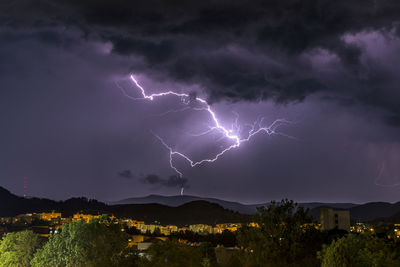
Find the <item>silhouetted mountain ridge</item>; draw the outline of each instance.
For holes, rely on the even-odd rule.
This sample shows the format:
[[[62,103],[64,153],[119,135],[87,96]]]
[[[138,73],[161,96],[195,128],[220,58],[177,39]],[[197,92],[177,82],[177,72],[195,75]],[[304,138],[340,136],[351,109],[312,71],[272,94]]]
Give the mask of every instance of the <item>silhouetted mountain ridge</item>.
[[[307,203],[299,203],[299,205],[310,210],[310,213],[319,221],[320,209],[322,207],[329,207],[335,209],[345,209],[350,211],[351,219],[357,221],[366,221],[375,220],[379,218],[389,218],[399,212],[400,214],[400,202],[395,203],[377,202],[372,202],[363,204],[347,203],[334,203],[312,202]],[[124,199],[113,203],[137,204],[139,203],[143,204],[148,203],[156,203],[174,207],[196,200],[202,200],[218,204],[225,208],[245,214],[253,214],[256,212],[256,208],[260,206],[267,206],[271,203],[249,204],[245,204],[213,198],[204,198],[197,196],[192,196],[188,195],[182,196],[179,195],[175,196],[171,196],[149,195],[150,196]]]
[[[110,205],[94,200],[90,200],[84,197],[78,198],[73,198],[63,201],[57,201],[39,198],[25,198],[14,195],[7,190],[0,187],[0,200],[8,205],[0,205],[0,217],[10,217],[22,214],[36,212],[34,213],[57,211],[61,212],[64,216],[68,217],[75,213],[80,212],[91,214],[103,214],[105,213],[112,214],[118,217],[126,217],[144,221],[149,224],[157,221],[163,224],[174,224],[180,226],[199,223],[211,224],[233,222],[246,222],[250,220],[250,216],[226,209],[217,204],[199,200],[186,203],[177,207],[171,207],[159,204],[132,204]]]
[[[212,203],[216,203],[223,207],[227,209],[233,210],[243,214],[253,214],[257,212],[257,207],[262,206],[267,206],[271,203],[249,204],[244,204],[237,202],[230,201],[213,198],[206,198],[197,196],[185,195],[166,196],[158,195],[148,195],[150,196],[124,199],[119,201],[114,202],[110,202],[110,204],[141,204],[156,203],[165,205],[173,207],[176,207],[192,201],[201,200],[207,201]],[[299,203],[300,206],[311,209],[322,206],[329,206],[333,208],[340,208],[347,209],[352,207],[357,206],[357,204],[349,203],[329,203],[312,202],[308,203]]]
[[[63,216],[70,216],[74,213],[81,212],[92,214],[102,214],[104,213],[113,214],[118,217],[127,217],[151,223],[157,221],[163,224],[170,224],[183,225],[199,223],[205,223],[209,224],[231,222],[244,222],[249,221],[251,217],[249,214],[255,213],[257,206],[266,205],[270,203],[247,205],[239,203],[212,198],[204,198],[193,196],[163,196],[153,195],[143,198],[132,198],[110,204],[106,204],[92,199],[88,199],[84,197],[77,198],[73,198],[63,201],[58,201],[42,198],[24,198],[13,194],[6,189],[0,187],[0,200],[3,204],[0,207],[0,217],[10,217],[25,213],[58,211],[63,213]],[[310,203],[300,203],[299,205],[310,209],[311,214],[318,219],[319,217],[319,211],[321,207],[330,207],[336,209],[346,209],[350,210],[350,215],[353,220],[360,221],[382,220],[396,222],[400,221],[400,203],[372,202],[364,204],[342,203],[327,203],[314,202]],[[121,204],[135,201],[141,203],[129,204]]]
[[[113,205],[126,204],[144,204],[155,203],[164,205],[172,207],[177,207],[185,204],[191,202],[200,200],[218,204],[223,207],[227,209],[233,210],[243,214],[252,214],[256,212],[256,207],[264,204],[247,205],[237,202],[229,201],[213,198],[205,198],[196,196],[186,195],[165,196],[159,195],[150,195],[145,197],[130,198],[108,203]]]

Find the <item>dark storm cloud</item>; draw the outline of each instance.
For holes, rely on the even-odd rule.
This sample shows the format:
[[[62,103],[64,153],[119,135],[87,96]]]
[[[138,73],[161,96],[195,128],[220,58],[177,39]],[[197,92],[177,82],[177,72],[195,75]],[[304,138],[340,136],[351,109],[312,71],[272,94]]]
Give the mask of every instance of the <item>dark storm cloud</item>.
[[[134,174],[129,170],[124,170],[120,172],[119,171],[118,176],[128,179],[130,179],[135,178]]]
[[[173,52],[173,46],[171,41],[164,40],[159,43],[157,43],[129,38],[117,36],[113,36],[108,38],[113,42],[113,52],[123,55],[138,54],[145,56],[150,63],[160,63],[169,59]]]
[[[33,41],[38,41],[44,44],[58,47],[62,47],[67,49],[72,47],[72,46],[80,44],[80,39],[68,37],[62,34],[59,30],[53,29],[43,29],[33,32],[18,32],[7,30],[9,31],[4,31],[0,33],[0,40],[3,42],[10,42],[8,43],[17,42],[30,40]]]
[[[398,127],[400,126],[400,115],[393,115],[391,116],[389,115],[385,117],[385,121],[390,125]]]
[[[158,185],[166,187],[187,187],[188,185],[188,180],[185,178],[181,178],[175,175],[171,176],[167,179],[164,179],[154,174],[150,174],[140,180],[144,183],[152,185]]]
[[[188,180],[185,178],[181,178],[175,175],[169,176],[170,177],[164,179],[158,175],[154,174],[149,174],[145,176],[141,175],[137,176],[132,171],[127,169],[120,172],[118,172],[118,176],[127,179],[135,179],[142,176],[142,178],[137,179],[141,182],[141,183],[151,185],[157,185],[159,186],[172,188],[177,187],[181,188],[182,187],[188,187]]]
[[[72,26],[79,27],[84,33],[83,38],[93,36],[112,43],[114,53],[124,56],[134,55],[145,58],[148,63],[146,67],[132,67],[137,72],[144,73],[156,79],[167,79],[177,82],[200,84],[208,93],[210,100],[228,99],[233,101],[274,99],[279,102],[301,101],[311,94],[319,93],[329,95],[330,99],[353,98],[355,103],[382,108],[386,112],[383,116],[388,123],[396,125],[396,118],[400,116],[398,105],[384,100],[388,97],[400,98],[398,94],[381,96],[380,91],[396,83],[395,79],[391,84],[372,83],[376,73],[383,72],[377,65],[372,71],[366,74],[366,65],[360,59],[365,52],[361,46],[348,42],[343,38],[347,34],[354,34],[365,31],[384,32],[396,28],[399,33],[400,9],[400,2],[396,0],[369,1],[346,1],[342,2],[322,0],[246,1],[170,1],[156,0],[143,2],[135,1],[96,1],[84,0],[82,1],[41,1],[33,7],[29,1],[20,1],[9,6],[10,13],[2,16],[4,22],[15,27],[29,27],[38,28],[44,25]],[[341,65],[334,68],[342,70],[341,74],[332,73],[330,77],[320,76],[318,66],[311,66],[304,55],[322,49],[339,58]],[[57,35],[43,32],[39,37],[46,42],[59,43]],[[17,12],[18,7],[31,7],[31,12]],[[372,99],[368,95],[378,89],[377,96]],[[348,77],[340,82],[344,71]],[[332,79],[337,81],[335,85],[330,84]]]
[[[150,194],[176,194],[181,186],[187,187],[188,181],[175,176],[170,166],[168,151],[148,131],[153,130],[175,148],[186,150],[201,157],[219,149],[213,138],[197,142],[185,133],[202,132],[208,125],[204,113],[192,111],[185,113],[170,113],[165,116],[153,116],[178,107],[173,99],[159,99],[156,104],[149,101],[133,101],[122,94],[115,81],[134,94],[138,93],[126,75],[131,72],[136,75],[144,87],[155,92],[173,87],[185,92],[192,91],[190,99],[206,94],[222,123],[230,126],[232,110],[240,114],[239,124],[252,123],[260,113],[269,121],[282,118],[300,122],[278,129],[298,139],[290,139],[280,136],[258,136],[237,149],[233,149],[216,161],[191,168],[183,158],[175,157],[174,162],[190,180],[191,187],[187,193],[241,200],[267,201],[287,197],[298,200],[357,201],[383,200],[398,201],[398,161],[400,153],[399,138],[400,124],[400,74],[398,68],[400,46],[399,31],[400,3],[396,0],[372,1],[283,0],[277,1],[209,1],[151,0],[147,1],[63,0],[0,0],[0,126],[0,169],[1,185],[22,194],[23,177],[29,176],[32,195],[60,198],[82,195],[104,199],[129,197]],[[386,173],[377,174],[385,162]],[[393,186],[381,188],[375,184]]]

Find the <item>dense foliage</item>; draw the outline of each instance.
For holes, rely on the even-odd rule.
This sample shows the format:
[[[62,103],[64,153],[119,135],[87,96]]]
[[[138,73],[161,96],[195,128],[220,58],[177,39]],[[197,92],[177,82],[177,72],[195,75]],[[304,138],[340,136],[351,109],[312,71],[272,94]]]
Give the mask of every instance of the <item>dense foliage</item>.
[[[22,267],[29,266],[30,262],[34,255],[37,249],[41,247],[42,243],[43,243],[39,236],[31,231],[20,231],[22,232],[8,233],[4,236],[0,242],[0,266],[9,267]]]
[[[253,218],[259,227],[243,227],[238,233],[238,241],[240,246],[244,248],[243,258],[241,257],[243,266],[318,266],[319,262],[316,258],[316,254],[321,245],[321,238],[320,233],[312,224],[312,217],[308,215],[308,211],[287,200],[283,200],[280,202],[273,202],[267,208],[263,207],[258,208],[258,214]]]
[[[237,246],[237,242],[236,235],[235,233],[227,230],[224,230],[222,233],[218,234],[199,234],[192,231],[179,232],[171,234],[170,239],[174,239],[176,240],[181,239],[186,240],[192,243],[197,243],[201,242],[202,243],[206,242],[211,244],[215,247],[219,245],[221,245],[225,247],[232,247]]]
[[[395,248],[393,243],[388,242],[383,239],[368,235],[350,234],[342,238],[332,242],[329,246],[325,245],[324,246],[322,251],[318,253],[319,257],[322,262],[322,267],[335,267],[358,266],[367,267],[390,266],[400,266],[400,250]]]
[[[116,266],[121,257],[121,252],[127,247],[127,241],[123,233],[118,225],[114,224],[106,217],[99,218],[87,223],[81,221],[65,224],[60,232],[50,237],[49,241],[36,253],[31,263],[34,266],[67,266],[81,267],[88,266]]]
[[[194,247],[189,246],[180,243],[176,241],[170,241],[166,240],[168,241],[154,243],[147,252],[147,257],[142,259],[139,266],[148,267],[202,267],[202,264],[205,259],[202,256],[201,250]]]

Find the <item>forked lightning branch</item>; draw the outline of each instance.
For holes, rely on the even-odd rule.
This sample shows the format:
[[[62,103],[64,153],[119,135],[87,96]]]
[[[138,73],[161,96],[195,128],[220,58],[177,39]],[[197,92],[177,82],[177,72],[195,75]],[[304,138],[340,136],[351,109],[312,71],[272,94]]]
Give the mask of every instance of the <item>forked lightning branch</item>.
[[[128,94],[123,88],[119,86],[124,95],[134,100],[147,100],[152,101],[156,98],[161,98],[167,96],[174,96],[180,98],[182,102],[187,107],[172,112],[177,112],[192,109],[199,112],[205,112],[209,115],[211,124],[208,127],[204,132],[194,135],[198,137],[216,132],[221,135],[221,138],[226,139],[230,144],[225,147],[219,152],[209,158],[204,158],[200,160],[196,161],[191,158],[182,152],[175,150],[159,135],[153,133],[154,135],[169,152],[169,160],[171,168],[181,177],[183,177],[183,173],[174,164],[174,157],[181,157],[189,163],[192,168],[204,163],[211,163],[216,161],[223,155],[229,151],[238,148],[244,143],[249,141],[255,136],[261,134],[271,135],[276,134],[287,136],[287,135],[277,131],[280,126],[291,122],[284,119],[277,119],[268,125],[264,125],[265,121],[264,117],[259,118],[251,124],[246,124],[247,131],[243,133],[244,127],[240,127],[238,124],[238,120],[228,128],[222,123],[210,105],[205,99],[185,93],[176,92],[171,90],[152,94],[147,94],[145,89],[141,86],[136,78],[132,74],[130,77],[136,88],[140,91],[141,97],[134,97]],[[194,100],[198,106],[190,105]],[[168,114],[170,111],[163,114]]]

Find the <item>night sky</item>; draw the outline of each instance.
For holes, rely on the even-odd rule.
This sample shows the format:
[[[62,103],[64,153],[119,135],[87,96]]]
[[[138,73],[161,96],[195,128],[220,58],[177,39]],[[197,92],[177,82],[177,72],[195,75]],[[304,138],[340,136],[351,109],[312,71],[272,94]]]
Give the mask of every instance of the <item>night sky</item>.
[[[183,183],[186,194],[221,198],[249,203],[287,198],[299,201],[332,201],[339,202],[400,201],[400,2],[396,0],[334,1],[330,0],[218,1],[149,0],[145,1],[73,0],[1,0],[0,5],[0,185],[19,195],[23,195],[24,179],[28,180],[28,195],[58,199],[79,196],[109,200],[152,194],[177,195]],[[237,120],[242,129],[260,119],[267,125],[280,118],[291,122],[278,128],[279,134],[271,135],[259,134],[238,148],[230,150],[213,163],[206,163],[193,168],[179,156],[173,162],[185,176],[180,179],[169,165],[169,152],[154,135],[159,135],[172,147],[198,160],[213,156],[228,144],[218,133],[197,137],[191,135],[207,130],[212,121],[206,112],[196,110],[196,103],[182,103],[182,99],[170,96],[149,100],[133,100],[125,95],[141,98],[140,90],[130,79],[131,73],[149,94],[171,90],[207,99],[223,125],[228,128]]]

